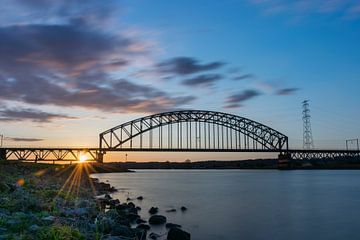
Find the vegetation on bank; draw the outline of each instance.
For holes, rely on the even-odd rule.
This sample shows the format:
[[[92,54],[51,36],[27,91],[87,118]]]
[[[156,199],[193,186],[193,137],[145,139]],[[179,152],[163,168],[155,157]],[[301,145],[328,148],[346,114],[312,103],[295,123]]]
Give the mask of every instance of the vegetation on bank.
[[[87,164],[78,164],[69,166],[63,165],[37,164],[8,161],[0,162],[0,239],[22,239],[27,240],[38,239],[42,240],[73,239],[99,239],[103,234],[99,231],[95,221],[99,214],[101,214],[101,210],[95,199],[95,195],[99,193],[104,193],[103,189],[95,188],[95,183],[89,178],[89,174],[93,172],[102,172],[97,164],[94,168]],[[112,171],[126,171],[118,168]],[[104,169],[105,173],[110,169]]]
[[[128,239],[133,240],[158,239],[165,236],[159,236],[155,233],[148,233],[152,225],[165,225],[166,217],[154,214],[148,221],[149,225],[137,214],[141,209],[131,202],[121,203],[116,199],[112,199],[109,193],[116,191],[110,184],[100,182],[96,179],[89,178],[91,173],[116,172],[129,171],[114,163],[107,164],[91,163],[86,163],[70,165],[58,165],[27,163],[12,161],[0,161],[0,240],[6,239],[27,240],[71,240],[75,239],[116,240]],[[167,240],[190,240],[190,234],[180,229],[180,225],[169,223],[165,226],[168,230]],[[137,199],[143,199],[140,195]]]

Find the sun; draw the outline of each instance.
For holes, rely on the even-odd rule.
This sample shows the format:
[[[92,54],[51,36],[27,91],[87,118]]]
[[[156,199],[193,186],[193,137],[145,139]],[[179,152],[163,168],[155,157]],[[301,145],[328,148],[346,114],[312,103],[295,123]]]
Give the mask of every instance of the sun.
[[[88,158],[86,155],[82,154],[80,154],[80,156],[79,161],[81,162],[85,162],[89,159]]]

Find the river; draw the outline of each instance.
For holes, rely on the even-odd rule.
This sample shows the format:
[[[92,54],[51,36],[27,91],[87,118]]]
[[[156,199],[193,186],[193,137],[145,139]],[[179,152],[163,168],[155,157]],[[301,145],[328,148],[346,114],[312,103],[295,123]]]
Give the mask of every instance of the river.
[[[169,222],[180,224],[183,230],[190,232],[192,239],[217,240],[244,239],[249,240],[276,239],[280,240],[297,239],[358,239],[360,235],[360,171],[354,170],[302,170],[290,171],[268,170],[136,170],[136,173],[119,173],[93,174],[102,181],[107,181],[120,190],[112,195],[123,202],[129,197],[134,199],[134,203],[142,208],[140,215],[145,219],[149,218],[148,209],[153,206],[159,207],[159,214],[165,215]],[[160,234],[165,234],[166,229],[161,227],[152,230]],[[180,211],[180,206],[185,206],[189,209],[184,212]],[[136,200],[136,196],[144,196],[143,201]],[[177,208],[176,212],[165,212],[172,208]]]

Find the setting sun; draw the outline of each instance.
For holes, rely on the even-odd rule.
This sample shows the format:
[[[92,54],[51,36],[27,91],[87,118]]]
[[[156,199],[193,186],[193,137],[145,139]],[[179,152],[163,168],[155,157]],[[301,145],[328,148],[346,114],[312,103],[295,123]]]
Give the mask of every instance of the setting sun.
[[[86,155],[82,154],[80,154],[80,156],[79,161],[81,162],[85,162],[89,159],[88,158]]]

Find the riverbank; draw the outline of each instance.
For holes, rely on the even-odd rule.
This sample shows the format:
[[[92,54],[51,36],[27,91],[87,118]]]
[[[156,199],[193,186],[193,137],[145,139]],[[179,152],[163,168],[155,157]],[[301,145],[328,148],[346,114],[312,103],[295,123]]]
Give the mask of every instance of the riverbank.
[[[113,240],[126,238],[131,239],[145,239],[150,234],[146,233],[150,228],[138,214],[139,209],[132,202],[120,203],[117,199],[112,199],[110,193],[117,190],[108,184],[100,182],[96,179],[90,178],[90,174],[108,172],[129,172],[115,164],[91,164],[57,165],[26,163],[6,161],[0,163],[0,239],[22,239],[26,240],[39,239],[94,239]],[[177,227],[170,231],[176,237],[184,233]],[[164,219],[155,215],[155,220],[162,219],[161,225]],[[171,237],[167,239],[179,239]]]

